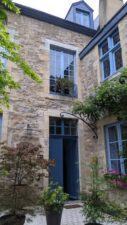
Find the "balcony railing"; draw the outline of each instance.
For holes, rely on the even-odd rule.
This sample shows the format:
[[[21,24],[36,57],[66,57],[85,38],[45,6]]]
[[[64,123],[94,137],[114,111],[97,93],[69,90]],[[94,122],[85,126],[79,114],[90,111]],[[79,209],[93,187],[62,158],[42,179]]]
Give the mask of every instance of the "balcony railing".
[[[73,97],[77,97],[77,86],[76,83],[75,85],[73,81],[66,78],[58,78],[50,77],[50,93],[57,94],[64,96]]]

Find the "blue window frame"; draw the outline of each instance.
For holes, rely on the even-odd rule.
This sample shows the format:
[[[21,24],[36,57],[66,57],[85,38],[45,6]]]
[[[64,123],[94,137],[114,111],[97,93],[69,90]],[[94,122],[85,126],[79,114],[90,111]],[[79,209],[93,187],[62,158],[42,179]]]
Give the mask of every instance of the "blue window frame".
[[[65,50],[65,49],[54,46],[51,46],[50,49],[50,92],[52,93],[69,96],[73,96],[76,97],[77,95],[76,85],[74,84],[75,80],[75,52],[73,51]],[[67,80],[72,81],[74,87],[72,88],[67,87],[63,89],[60,88],[59,83],[59,79],[62,78],[63,78]]]
[[[106,127],[106,138],[107,152],[108,164],[109,170],[115,170],[119,172],[121,174],[127,174],[127,122],[122,122],[114,124],[113,124]]]
[[[114,29],[116,30],[110,34],[112,35],[110,35],[101,43],[100,48],[100,58],[102,74],[102,80],[104,80],[111,76],[121,68],[123,67],[122,54],[122,52],[120,42],[120,38],[118,29]]]
[[[89,12],[84,11],[79,9],[76,9],[76,23],[82,25],[83,26],[90,27],[90,16]]]
[[[52,117],[50,119],[50,135],[56,135],[71,136],[77,136],[77,120],[73,119],[64,119]]]

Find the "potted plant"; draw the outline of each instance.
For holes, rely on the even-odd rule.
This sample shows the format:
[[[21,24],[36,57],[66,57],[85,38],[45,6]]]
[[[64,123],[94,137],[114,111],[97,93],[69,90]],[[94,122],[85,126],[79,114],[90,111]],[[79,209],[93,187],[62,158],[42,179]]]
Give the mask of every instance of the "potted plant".
[[[23,225],[25,222],[25,215],[28,211],[28,207],[36,207],[39,196],[39,184],[41,184],[44,176],[46,176],[48,172],[43,170],[48,170],[49,165],[53,165],[54,162],[50,161],[44,159],[41,153],[41,145],[35,145],[25,142],[21,142],[15,147],[8,147],[4,145],[1,147],[0,164],[0,211],[5,212],[6,209],[6,213],[0,217],[0,225]]]
[[[69,79],[64,77],[65,78],[58,78],[56,81],[56,90],[62,94],[64,95],[68,95],[72,96],[74,91],[74,82],[73,81]]]
[[[40,197],[40,205],[44,207],[46,215],[47,225],[60,225],[61,221],[62,212],[65,201],[67,201],[68,197],[69,197],[68,194],[67,194],[63,192],[63,188],[59,186],[55,187],[49,186],[48,188],[44,190]]]
[[[117,204],[108,199],[108,191],[105,186],[104,181],[104,176],[100,177],[99,172],[100,169],[99,166],[98,158],[96,157],[95,156],[92,160],[90,167],[91,167],[91,186],[89,192],[86,192],[82,194],[83,208],[83,213],[85,217],[87,222],[86,225],[103,225],[99,222],[105,221],[107,218],[112,220],[125,222],[126,218],[126,214],[123,208],[122,208]]]

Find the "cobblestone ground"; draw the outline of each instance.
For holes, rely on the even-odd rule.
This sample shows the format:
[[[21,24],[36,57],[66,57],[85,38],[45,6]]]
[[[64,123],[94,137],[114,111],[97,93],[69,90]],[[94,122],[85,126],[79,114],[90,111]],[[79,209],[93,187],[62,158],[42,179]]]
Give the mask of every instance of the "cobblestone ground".
[[[84,225],[83,221],[83,217],[81,212],[81,208],[78,208],[74,209],[65,209],[63,210],[62,219],[61,225]],[[32,221],[30,222],[26,222],[25,225],[46,225],[46,219],[44,215],[39,215],[35,217],[32,217]]]
[[[77,208],[73,209],[64,209],[63,212],[62,217],[62,221],[61,225],[84,225],[83,220],[84,222],[84,219],[82,215],[81,208]],[[33,220],[30,222],[26,222],[25,225],[46,225],[46,219],[44,215],[40,214],[39,214],[35,217],[30,218]],[[102,225],[127,225],[127,224],[121,224],[121,223],[119,224],[115,222],[116,223],[106,223]]]

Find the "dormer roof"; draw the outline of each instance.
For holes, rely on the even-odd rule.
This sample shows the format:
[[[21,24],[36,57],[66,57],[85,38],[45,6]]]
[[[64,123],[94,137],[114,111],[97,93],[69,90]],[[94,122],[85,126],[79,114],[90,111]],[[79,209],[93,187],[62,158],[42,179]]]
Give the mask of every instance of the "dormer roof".
[[[83,0],[78,1],[73,3],[72,4],[69,9],[66,15],[65,19],[66,19],[73,6],[77,6],[81,4],[82,3],[91,11],[93,12],[94,10]]]

